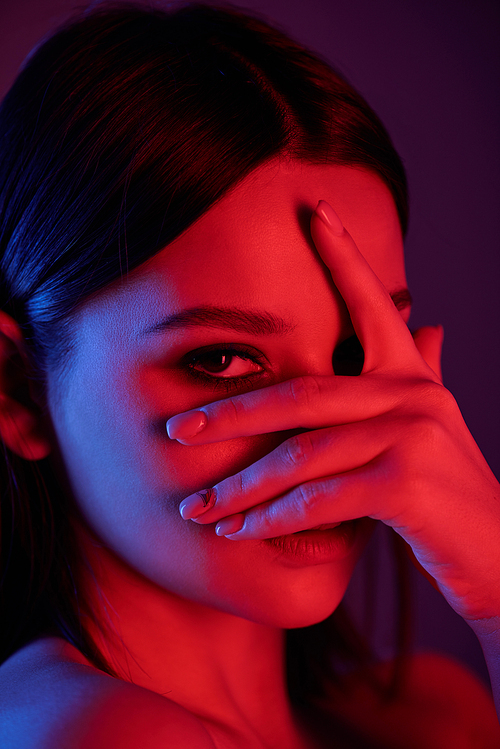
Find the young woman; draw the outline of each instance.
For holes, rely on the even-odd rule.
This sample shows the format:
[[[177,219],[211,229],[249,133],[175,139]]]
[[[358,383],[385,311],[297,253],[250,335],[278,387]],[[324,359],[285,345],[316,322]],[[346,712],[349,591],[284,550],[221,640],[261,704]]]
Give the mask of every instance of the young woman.
[[[408,657],[392,695],[384,687],[389,666],[364,660],[349,639],[337,608],[376,521],[389,525],[409,545],[416,562],[478,635],[498,688],[500,525],[498,486],[439,377],[440,327],[408,332],[410,297],[405,280],[402,239],[408,217],[403,167],[376,115],[347,83],[311,54],[259,20],[228,10],[193,5],[173,12],[103,6],[84,14],[44,43],[28,61],[1,107],[0,431],[5,449],[2,492],[2,644],[0,734],[4,747],[268,747],[496,747],[500,739],[490,696],[467,672],[442,657]],[[332,666],[334,650],[365,665],[336,676]]]

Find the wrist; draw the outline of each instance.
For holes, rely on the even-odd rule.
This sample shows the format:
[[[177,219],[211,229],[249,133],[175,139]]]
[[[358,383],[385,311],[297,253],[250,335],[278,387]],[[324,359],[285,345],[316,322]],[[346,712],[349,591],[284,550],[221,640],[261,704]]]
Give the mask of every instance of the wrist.
[[[497,714],[500,720],[500,616],[494,616],[473,620],[468,622],[478,638],[481,645],[488,670]]]
[[[500,643],[500,614],[471,620],[466,620],[480,641]]]

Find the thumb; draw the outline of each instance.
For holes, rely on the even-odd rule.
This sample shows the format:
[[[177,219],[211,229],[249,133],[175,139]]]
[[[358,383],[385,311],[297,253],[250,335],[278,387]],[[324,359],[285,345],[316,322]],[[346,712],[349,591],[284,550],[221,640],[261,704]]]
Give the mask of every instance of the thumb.
[[[418,329],[412,333],[416,347],[424,360],[439,378],[442,383],[441,356],[442,346],[444,334],[443,327],[440,325],[436,326],[427,326]]]

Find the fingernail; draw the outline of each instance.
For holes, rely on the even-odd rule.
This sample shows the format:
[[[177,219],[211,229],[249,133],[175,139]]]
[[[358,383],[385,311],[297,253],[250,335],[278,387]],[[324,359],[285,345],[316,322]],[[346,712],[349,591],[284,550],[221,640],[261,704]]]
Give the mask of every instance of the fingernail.
[[[316,213],[321,220],[325,223],[333,234],[339,236],[344,233],[344,227],[339,217],[332,207],[326,201],[320,200],[316,209]]]
[[[201,411],[193,411],[177,415],[168,420],[166,425],[168,436],[172,439],[190,439],[202,431],[207,424],[207,418],[205,413]]]
[[[232,534],[242,529],[245,520],[244,514],[241,513],[224,519],[218,522],[216,525],[215,531],[218,536],[224,536]]]
[[[216,498],[216,492],[214,488],[210,488],[196,493],[183,500],[179,506],[179,511],[183,519],[187,520],[197,518],[215,506]]]

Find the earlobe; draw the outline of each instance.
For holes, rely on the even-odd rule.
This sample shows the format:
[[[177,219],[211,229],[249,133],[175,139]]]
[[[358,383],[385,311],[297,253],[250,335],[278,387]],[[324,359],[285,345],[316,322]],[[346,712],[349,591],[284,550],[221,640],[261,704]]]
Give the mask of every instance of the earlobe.
[[[10,316],[0,310],[0,437],[8,448],[17,455],[27,460],[36,461],[47,457],[51,450],[51,444],[45,429],[43,416],[40,407],[30,396],[30,370],[23,337],[20,327]]]

